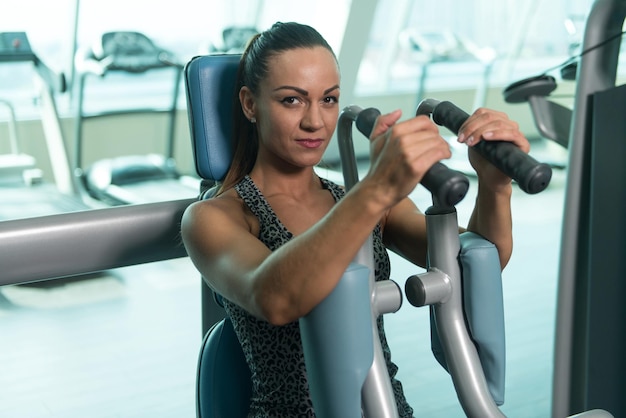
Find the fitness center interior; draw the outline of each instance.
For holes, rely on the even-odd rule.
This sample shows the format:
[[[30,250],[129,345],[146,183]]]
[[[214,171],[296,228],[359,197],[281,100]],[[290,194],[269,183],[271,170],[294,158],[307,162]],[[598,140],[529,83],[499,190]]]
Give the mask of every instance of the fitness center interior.
[[[296,21],[314,26],[332,45],[341,67],[341,108],[351,105],[388,111],[401,108],[406,119],[427,99],[450,102],[469,113],[482,106],[506,112],[531,142],[530,156],[550,171],[541,188],[530,192],[514,185],[512,200],[514,251],[501,279],[506,349],[505,399],[492,416],[525,417],[626,417],[626,335],[625,282],[626,227],[621,208],[626,207],[625,169],[626,139],[623,55],[620,50],[626,6],[625,0],[576,0],[508,2],[493,0],[423,2],[414,0],[257,1],[253,0],[152,2],[136,0],[98,2],[22,0],[0,13],[0,370],[0,418],[200,417],[198,394],[199,354],[212,318],[201,277],[185,253],[180,238],[180,216],[204,186],[194,160],[193,131],[186,71],[194,57],[241,53],[249,37],[279,21]],[[455,382],[432,354],[429,307],[413,307],[405,298],[400,309],[385,315],[386,333],[405,393],[417,417],[448,418],[475,416],[455,387]],[[478,183],[455,134],[443,126],[441,132],[451,145],[452,158],[443,162],[469,179],[468,195],[455,205],[460,225],[468,224]],[[342,157],[338,130],[319,168],[320,175],[344,184],[348,162]],[[392,278],[403,290],[409,277],[426,272],[391,253]],[[355,128],[353,141],[355,170],[360,176],[367,172],[369,144]],[[423,212],[433,204],[432,192],[419,185],[410,196]]]

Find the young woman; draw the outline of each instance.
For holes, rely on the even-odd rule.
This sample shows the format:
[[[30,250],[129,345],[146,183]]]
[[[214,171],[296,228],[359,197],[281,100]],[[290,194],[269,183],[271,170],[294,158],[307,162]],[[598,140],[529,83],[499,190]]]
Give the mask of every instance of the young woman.
[[[449,147],[430,118],[422,116],[400,122],[401,111],[379,116],[371,136],[371,167],[367,175],[346,194],[342,188],[317,176],[313,168],[320,162],[335,129],[339,112],[340,76],[336,57],[324,38],[311,27],[295,23],[278,23],[251,41],[241,59],[239,71],[239,106],[237,111],[234,161],[216,197],[192,204],[183,216],[182,235],[186,248],[195,265],[213,289],[224,297],[225,308],[233,323],[253,376],[250,417],[313,417],[314,413],[309,393],[297,319],[305,315],[330,293],[361,246],[374,230],[376,280],[388,280],[390,269],[387,248],[424,267],[426,254],[426,232],[424,216],[407,197],[431,165],[450,156]],[[468,228],[493,242],[499,250],[502,268],[506,265],[512,250],[510,202],[512,181],[470,149],[477,141],[494,139],[511,141],[527,152],[530,146],[515,124],[502,113],[480,108],[471,116],[461,129],[458,140],[468,145],[471,162],[479,178],[478,198]],[[380,317],[378,326],[400,417],[411,417],[413,413],[395,376],[398,367],[393,364]]]

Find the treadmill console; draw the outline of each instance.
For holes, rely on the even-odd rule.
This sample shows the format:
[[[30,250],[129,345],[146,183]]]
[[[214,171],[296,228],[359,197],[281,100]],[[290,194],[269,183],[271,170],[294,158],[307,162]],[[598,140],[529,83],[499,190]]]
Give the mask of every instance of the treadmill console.
[[[37,61],[36,57],[32,50],[25,32],[0,32],[0,62],[14,62]]]
[[[99,43],[92,48],[93,58],[101,62],[107,61],[107,70],[118,70],[137,73],[146,71],[153,68],[169,67],[175,65],[174,60],[170,53],[155,45],[152,40],[142,33],[130,31],[105,32],[101,37]]]

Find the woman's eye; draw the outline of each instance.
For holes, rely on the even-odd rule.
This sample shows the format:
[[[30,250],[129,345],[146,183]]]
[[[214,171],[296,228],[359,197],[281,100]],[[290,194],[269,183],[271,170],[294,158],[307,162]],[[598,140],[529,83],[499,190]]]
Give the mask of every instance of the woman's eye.
[[[334,104],[338,103],[338,98],[335,96],[329,96],[324,98],[324,103],[329,104]]]
[[[291,96],[293,97],[287,97],[281,100],[285,104],[295,104],[299,102],[299,100],[295,97]]]

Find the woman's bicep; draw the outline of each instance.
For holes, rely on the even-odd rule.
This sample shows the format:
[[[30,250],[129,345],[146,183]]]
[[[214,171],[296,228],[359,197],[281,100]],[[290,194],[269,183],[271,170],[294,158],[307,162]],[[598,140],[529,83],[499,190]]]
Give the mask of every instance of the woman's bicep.
[[[184,244],[190,258],[206,282],[218,293],[256,315],[257,308],[254,300],[254,286],[253,279],[255,270],[270,253],[269,249],[250,233],[248,228],[219,206],[198,202],[188,208],[182,218],[181,231]]]

